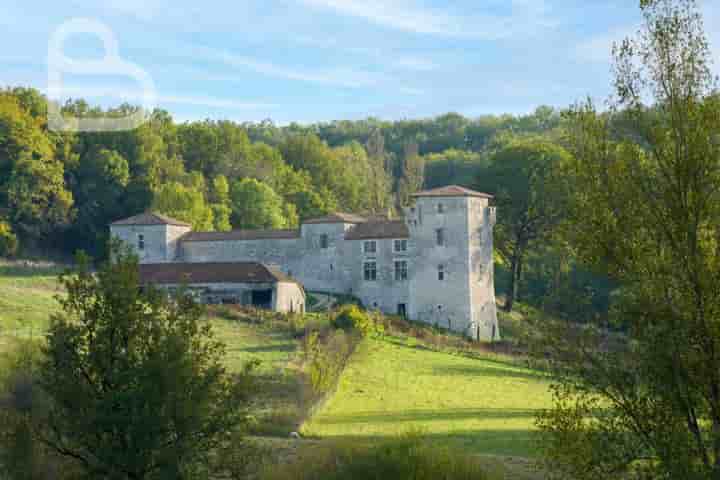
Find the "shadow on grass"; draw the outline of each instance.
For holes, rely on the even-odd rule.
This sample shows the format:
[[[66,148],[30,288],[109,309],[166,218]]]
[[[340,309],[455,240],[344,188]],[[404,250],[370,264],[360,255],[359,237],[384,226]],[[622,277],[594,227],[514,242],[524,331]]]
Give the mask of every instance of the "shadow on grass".
[[[538,431],[523,429],[510,429],[506,430],[490,429],[484,430],[470,430],[436,433],[420,430],[419,434],[430,442],[440,445],[460,449],[468,453],[526,457],[530,458],[535,457],[540,453],[537,451]],[[384,435],[326,435],[321,438],[336,440],[373,443],[394,438],[410,430],[399,429],[395,433]]]
[[[473,419],[528,419],[533,418],[539,410],[529,409],[487,408],[454,408],[446,410],[428,409],[409,410],[402,412],[357,412],[350,415],[336,415],[317,417],[318,423],[329,425],[334,424],[390,423],[405,422],[416,422],[439,421]]]
[[[257,346],[245,347],[238,348],[237,351],[241,352],[252,353],[261,353],[284,352],[291,352],[295,351],[296,347],[293,343],[284,343],[282,344]]]
[[[450,365],[435,367],[433,369],[433,374],[440,376],[456,375],[457,376],[476,376],[506,378],[517,378],[531,380],[535,381],[548,380],[549,378],[545,373],[528,370],[520,370],[498,362],[482,361],[478,361],[478,365],[466,365],[458,366]],[[497,367],[487,365],[487,363],[497,363]]]

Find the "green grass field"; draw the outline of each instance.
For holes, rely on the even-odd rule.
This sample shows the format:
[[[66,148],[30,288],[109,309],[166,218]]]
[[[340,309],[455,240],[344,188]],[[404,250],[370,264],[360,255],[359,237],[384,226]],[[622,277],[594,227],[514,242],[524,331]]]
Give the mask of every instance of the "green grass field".
[[[336,392],[303,428],[303,434],[325,438],[332,437],[369,438],[390,436],[409,431],[419,431],[446,444],[451,444],[475,453],[523,456],[534,456],[533,435],[534,415],[538,410],[549,406],[550,398],[547,380],[533,371],[494,361],[475,359],[406,346],[399,342],[367,339],[360,346],[343,375]]]
[[[354,438],[369,439],[389,436],[414,430],[474,453],[532,457],[535,451],[532,443],[534,415],[540,409],[549,406],[548,381],[532,371],[508,363],[464,357],[407,345],[403,340],[365,340],[354,355],[335,392],[302,427],[304,434],[325,438]],[[227,344],[227,362],[231,370],[238,370],[247,360],[258,359],[261,363],[259,369],[267,392],[257,413],[258,421],[256,433],[283,436],[295,429],[304,414],[299,399],[299,382],[292,363],[298,348],[298,341],[279,329],[212,317],[216,335]],[[15,337],[41,336],[47,326],[49,316],[59,308],[53,296],[60,293],[55,271],[28,271],[0,268],[0,355]]]

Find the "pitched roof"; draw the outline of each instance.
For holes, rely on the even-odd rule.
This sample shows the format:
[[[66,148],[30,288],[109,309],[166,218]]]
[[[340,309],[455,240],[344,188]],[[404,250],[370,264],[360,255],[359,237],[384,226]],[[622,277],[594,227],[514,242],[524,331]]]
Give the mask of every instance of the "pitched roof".
[[[223,283],[266,283],[289,282],[298,283],[294,280],[276,269],[257,262],[214,262],[210,263],[173,263],[139,264],[140,281],[144,284]]]
[[[367,220],[366,218],[358,215],[340,212],[334,212],[324,216],[315,218],[307,219],[301,223],[308,224],[319,224],[342,223],[352,223],[356,224],[366,222]]]
[[[170,225],[191,227],[191,224],[154,212],[145,212],[131,217],[113,222],[112,225]]]
[[[404,221],[400,220],[386,220],[384,221],[375,221],[357,224],[346,232],[345,239],[348,240],[376,239],[389,238],[409,238],[409,233],[408,228]]]
[[[494,197],[489,194],[475,191],[456,185],[449,185],[451,186],[446,186],[419,192],[412,195],[414,197],[477,197],[490,199]]]
[[[235,230],[223,232],[214,231],[212,232],[190,232],[184,235],[181,239],[182,242],[188,242],[219,241],[242,240],[279,239],[289,239],[300,238],[299,230]]]

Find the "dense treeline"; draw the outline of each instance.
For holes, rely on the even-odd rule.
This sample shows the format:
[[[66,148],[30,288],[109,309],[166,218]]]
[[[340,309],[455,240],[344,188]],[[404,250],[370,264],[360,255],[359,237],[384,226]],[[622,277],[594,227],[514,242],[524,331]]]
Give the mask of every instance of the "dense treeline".
[[[551,161],[564,157],[562,115],[548,106],[525,116],[487,116],[471,119],[452,113],[431,119],[390,121],[373,119],[300,125],[276,126],[272,122],[240,123],[207,120],[177,124],[168,112],[157,109],[139,129],[115,132],[58,132],[47,129],[47,99],[35,89],[15,88],[0,91],[0,254],[59,252],[68,255],[81,248],[97,258],[103,256],[110,222],[151,209],[191,223],[196,230],[223,230],[246,228],[294,228],[304,219],[337,210],[376,215],[399,215],[414,191],[454,183],[496,194],[502,211],[498,228],[500,261],[507,263],[507,275],[500,269],[499,290],[509,289],[511,306],[522,277],[537,279],[527,284],[528,300],[543,301],[560,288],[547,289],[548,278],[558,278],[556,270],[574,274],[573,267],[554,259],[570,257],[554,248],[561,243],[550,241],[558,218],[542,223],[543,233],[534,230],[521,238],[504,233],[524,231],[523,218],[542,204],[556,212],[560,208],[554,200],[559,190],[543,186],[543,181],[528,181],[526,164],[553,166],[544,161],[547,152],[556,152]],[[65,102],[61,111],[78,117],[121,116],[137,110],[126,104],[106,111],[80,100]],[[535,262],[537,269],[522,268]]]

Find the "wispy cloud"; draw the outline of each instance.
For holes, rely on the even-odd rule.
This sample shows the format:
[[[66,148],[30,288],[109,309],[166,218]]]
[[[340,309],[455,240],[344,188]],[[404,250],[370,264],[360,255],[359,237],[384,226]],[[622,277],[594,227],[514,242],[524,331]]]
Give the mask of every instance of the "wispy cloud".
[[[547,18],[547,8],[543,0],[511,0],[507,2],[487,2],[496,6],[510,3],[512,12],[508,14],[471,14],[466,16],[452,13],[442,9],[421,6],[408,0],[390,2],[386,0],[296,0],[306,5],[317,8],[329,9],[343,15],[360,18],[378,25],[408,32],[455,37],[472,37],[490,39],[504,38],[522,32],[526,33],[539,27],[548,27],[554,23]]]

